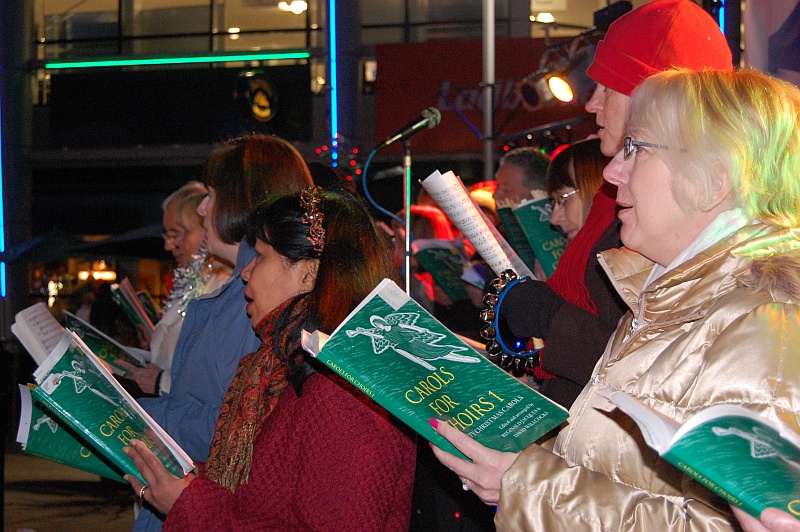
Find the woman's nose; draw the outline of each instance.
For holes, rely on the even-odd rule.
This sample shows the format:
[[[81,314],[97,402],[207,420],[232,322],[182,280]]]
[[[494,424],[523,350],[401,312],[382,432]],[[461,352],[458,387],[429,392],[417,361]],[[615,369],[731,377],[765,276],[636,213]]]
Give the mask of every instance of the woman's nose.
[[[623,159],[623,153],[621,149],[614,157],[610,163],[606,166],[603,172],[603,176],[606,181],[614,185],[619,186],[627,183],[630,169],[630,164]]]
[[[598,84],[593,92],[591,97],[585,105],[585,110],[589,113],[595,114],[602,109],[602,102],[603,86]]]

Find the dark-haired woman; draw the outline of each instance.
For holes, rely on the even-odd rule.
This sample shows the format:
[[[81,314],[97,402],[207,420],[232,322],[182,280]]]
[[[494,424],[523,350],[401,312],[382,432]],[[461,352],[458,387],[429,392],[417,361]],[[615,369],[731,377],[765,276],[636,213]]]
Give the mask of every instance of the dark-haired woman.
[[[591,376],[594,367],[626,307],[597,261],[598,252],[620,247],[620,224],[616,216],[616,186],[602,181],[602,170],[610,159],[601,155],[599,138],[574,143],[556,156],[548,168],[547,189],[553,200],[551,223],[557,226],[571,239],[555,271],[545,282],[533,281],[518,284],[509,290],[499,312],[513,334],[519,337],[537,337],[545,340],[545,347],[533,376],[540,382],[540,392],[567,409],[572,405]]]
[[[198,208],[207,232],[208,252],[236,265],[229,281],[216,292],[193,299],[188,306],[173,358],[171,391],[158,398],[139,400],[143,407],[168,432],[193,460],[203,461],[207,458],[219,411],[240,359],[261,345],[242,304],[244,286],[240,272],[254,256],[254,251],[244,240],[248,217],[259,203],[271,194],[301,191],[312,184],[310,173],[302,157],[290,143],[276,137],[264,135],[250,135],[227,142],[212,153],[204,171],[203,180],[209,193]],[[138,515],[133,529],[137,532],[161,530],[161,520],[145,508]]]
[[[353,197],[321,192],[319,188],[271,199],[252,215],[247,240],[255,245],[256,256],[243,272],[247,313],[262,342],[258,350],[242,359],[220,412],[207,464],[198,466],[199,472],[180,479],[169,474],[140,441],[127,448],[150,487],[130,478],[132,486],[145,502],[167,515],[164,529],[263,530],[408,530],[415,454],[414,443],[391,423],[387,416],[339,379],[309,363],[299,345],[301,329],[332,332],[381,279],[391,275],[392,267],[384,238],[378,232],[365,209]]]

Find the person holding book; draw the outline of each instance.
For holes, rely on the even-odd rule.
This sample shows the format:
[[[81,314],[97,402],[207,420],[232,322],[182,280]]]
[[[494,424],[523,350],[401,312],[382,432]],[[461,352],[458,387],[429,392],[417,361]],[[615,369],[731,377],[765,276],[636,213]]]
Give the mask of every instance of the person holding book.
[[[275,195],[256,209],[248,225],[248,242],[255,246],[256,256],[241,272],[246,285],[242,303],[262,341],[258,349],[241,360],[219,416],[208,461],[197,466],[197,472],[180,479],[170,474],[142,442],[133,440],[127,449],[149,486],[127,476],[135,492],[148,504],[167,515],[163,529],[311,530],[408,530],[415,455],[415,443],[393,424],[385,411],[365,401],[359,391],[303,353],[300,343],[301,330],[331,333],[383,278],[393,276],[388,246],[363,205],[351,194],[324,192],[317,186],[296,194]]]
[[[774,508],[768,508],[763,511],[758,519],[748,514],[742,510],[736,507],[732,507],[734,514],[745,532],[800,532],[800,520],[785,511]]]
[[[210,294],[196,297],[189,303],[173,357],[171,390],[160,397],[140,399],[140,404],[176,441],[195,460],[204,461],[207,457],[219,411],[240,359],[261,345],[242,304],[244,289],[241,272],[254,255],[253,249],[244,241],[247,219],[257,205],[271,194],[300,191],[312,184],[311,176],[301,155],[291,144],[277,137],[265,135],[248,135],[224,143],[211,154],[203,175],[208,194],[197,208],[206,228],[208,252],[235,265],[231,277],[220,289]],[[136,519],[134,530],[161,530],[161,520],[144,507]]]
[[[550,163],[547,174],[547,192],[552,202],[552,211],[550,222],[572,241],[585,224],[596,193],[603,183],[603,170],[611,159],[600,152],[600,138],[593,138],[571,144],[557,154]]]
[[[620,224],[616,217],[616,187],[608,183],[601,186],[593,198],[584,224],[566,248],[553,275],[545,282],[518,283],[509,288],[500,308],[500,314],[512,336],[519,338],[536,337],[546,342],[533,376],[541,383],[541,392],[568,409],[583,389],[626,307],[603,272],[596,258],[599,252],[620,247]],[[598,85],[585,110],[596,115],[600,147],[603,156],[613,157],[622,147],[631,92],[646,78],[658,72],[675,67],[699,70],[706,68],[732,70],[731,54],[724,36],[715,22],[701,7],[687,0],[654,0],[626,14],[613,23],[600,43],[587,73]]]
[[[163,392],[169,392],[171,388],[171,369],[173,356],[183,322],[187,305],[196,296],[212,292],[221,287],[230,276],[231,269],[208,253],[205,243],[206,231],[197,209],[207,193],[205,186],[197,181],[190,181],[171,194],[162,202],[164,233],[164,248],[172,253],[176,266],[173,272],[172,288],[154,332],[149,347],[152,359],[143,369],[121,360],[120,365],[130,373],[130,377],[147,396],[158,396]]]
[[[561,530],[569,527],[661,530],[730,529],[735,519],[722,499],[663,460],[647,444],[633,420],[614,407],[607,397],[610,391],[623,391],[680,424],[711,403],[739,405],[800,432],[800,360],[795,355],[800,342],[800,192],[800,89],[755,71],[677,71],[660,72],[644,81],[633,94],[624,146],[605,170],[605,179],[618,187],[622,239],[626,248],[602,252],[602,265],[631,309],[614,332],[590,382],[570,411],[569,422],[549,448],[533,444],[518,455],[490,450],[439,423],[438,431],[475,462],[467,462],[437,450],[437,457],[488,503],[498,503],[497,529]]]
[[[439,208],[434,206],[412,204],[410,217],[413,240],[420,240],[435,239],[453,241],[456,237],[449,220]],[[435,312],[435,297],[434,290],[435,282],[431,273],[421,268],[417,260],[411,255],[411,276],[410,280],[411,296],[432,314]],[[393,261],[397,269],[402,272],[405,262],[405,231],[402,224],[397,220],[392,220],[391,224],[393,252]],[[405,216],[405,210],[397,212],[397,217],[402,220]]]

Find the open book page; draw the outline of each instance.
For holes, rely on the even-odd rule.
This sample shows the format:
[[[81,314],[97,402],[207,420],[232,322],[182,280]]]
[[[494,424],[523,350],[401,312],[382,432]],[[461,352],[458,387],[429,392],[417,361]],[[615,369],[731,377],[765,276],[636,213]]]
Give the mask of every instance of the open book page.
[[[777,507],[798,516],[800,509],[800,440],[795,432],[743,406],[731,404],[712,405],[693,415],[682,425],[665,417],[648,406],[620,391],[605,395],[637,423],[647,443],[668,462],[731,503],[757,517],[766,507]]]
[[[303,347],[350,383],[431,442],[444,450],[463,457],[450,443],[433,430],[427,420],[434,418],[447,423],[488,447],[511,452],[520,451],[568,418],[566,410],[518,381],[474,350],[440,323],[391,280],[385,279],[378,286],[329,338],[319,331],[303,334]]]
[[[132,461],[121,451],[131,439],[136,438],[146,443],[172,474],[181,477],[193,469],[192,460],[163,429],[155,422],[123,388],[100,361],[74,332],[67,330],[59,344],[33,375],[39,386],[32,391],[33,397],[43,405],[45,409],[60,419],[89,443],[95,451],[112,461],[124,472],[141,478]]]
[[[144,367],[145,361],[140,354],[141,350],[129,349],[90,324],[68,311],[64,311],[67,327],[78,335],[97,357],[109,364],[115,374],[126,376],[128,372],[115,364],[118,359],[137,366]]]
[[[122,472],[111,463],[104,460],[87,448],[85,442],[80,441],[74,433],[56,417],[50,417],[36,404],[32,401],[30,389],[25,385],[19,385],[20,397],[20,422],[17,434],[17,440],[26,454],[42,458],[120,482],[125,482],[122,477]]]
[[[469,242],[473,245],[492,270],[498,275],[508,269],[514,270],[518,276],[534,278],[533,273],[472,200],[463,184],[450,170],[443,175],[437,170],[420,183],[426,190]]]
[[[680,427],[680,424],[625,393],[620,391],[613,391],[604,395],[637,423],[647,444],[662,455],[669,450]]]
[[[42,363],[63,337],[64,329],[43,303],[37,303],[17,313],[15,317],[15,322],[11,325],[11,330],[20,341],[38,365]]]

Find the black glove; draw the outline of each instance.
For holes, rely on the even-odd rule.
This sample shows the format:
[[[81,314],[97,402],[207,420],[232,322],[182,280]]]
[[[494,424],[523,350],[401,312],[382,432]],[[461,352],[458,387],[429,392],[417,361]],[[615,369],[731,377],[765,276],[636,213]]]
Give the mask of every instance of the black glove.
[[[505,322],[513,336],[521,338],[534,337],[546,340],[551,323],[557,313],[567,302],[559,296],[545,282],[534,280],[529,280],[515,284],[506,294],[500,307],[500,319]]]

